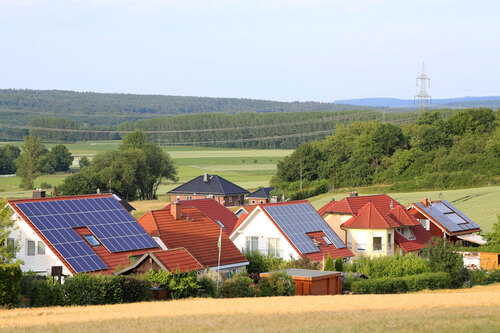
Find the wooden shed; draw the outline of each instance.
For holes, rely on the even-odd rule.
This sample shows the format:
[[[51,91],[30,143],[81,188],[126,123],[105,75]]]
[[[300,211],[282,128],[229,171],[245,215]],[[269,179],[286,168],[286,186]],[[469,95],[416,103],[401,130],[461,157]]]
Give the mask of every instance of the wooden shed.
[[[480,268],[485,269],[499,269],[500,253],[495,253],[481,252],[479,253],[480,259]]]
[[[291,268],[283,271],[293,278],[296,288],[295,295],[336,295],[342,293],[342,283],[341,272],[300,269]],[[271,272],[260,273],[260,277],[270,277]]]

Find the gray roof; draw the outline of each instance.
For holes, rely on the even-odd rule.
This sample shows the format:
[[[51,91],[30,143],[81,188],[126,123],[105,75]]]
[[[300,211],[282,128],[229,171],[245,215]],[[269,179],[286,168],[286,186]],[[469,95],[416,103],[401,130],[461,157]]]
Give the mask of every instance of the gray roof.
[[[456,233],[460,232],[469,231],[474,232],[481,227],[471,220],[471,219],[461,212],[447,201],[445,200],[441,200],[439,201],[433,201],[431,205],[425,206],[421,203],[414,203],[414,205],[438,222],[442,226],[450,233]]]
[[[270,192],[275,189],[272,187],[266,187],[259,189],[252,193],[248,195],[247,194],[247,198],[263,198],[268,199],[270,195]]]
[[[312,277],[310,278],[328,276],[334,274],[341,273],[339,272],[333,271],[329,271],[311,270],[307,269],[287,268],[289,269],[280,270],[280,272],[286,272],[288,276],[297,277]],[[270,274],[273,272],[266,272],[264,273],[260,273],[263,274]]]
[[[210,194],[219,195],[242,195],[250,193],[241,187],[217,175],[210,175],[206,174],[197,177],[186,183],[166,193],[173,194],[197,194],[206,195]]]

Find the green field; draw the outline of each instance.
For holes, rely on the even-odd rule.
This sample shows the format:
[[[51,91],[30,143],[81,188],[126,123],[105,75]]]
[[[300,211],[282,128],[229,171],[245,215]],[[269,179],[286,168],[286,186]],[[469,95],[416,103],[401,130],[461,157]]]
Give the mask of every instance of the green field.
[[[159,187],[158,194],[161,195],[180,184],[205,173],[215,173],[249,190],[255,189],[261,186],[268,186],[270,179],[275,172],[278,162],[294,150],[235,149],[183,146],[162,146],[164,150],[169,153],[178,168],[179,183],[166,182]],[[78,160],[83,156],[91,157],[98,153],[118,149],[120,141],[103,141],[97,142],[66,144],[71,153],[75,156],[72,171],[78,170]],[[1,195],[9,198],[20,197],[29,197],[32,192],[19,189],[20,178],[16,177],[10,178],[0,178],[0,185]],[[44,183],[59,186],[68,174],[43,175],[35,180],[35,187],[39,188]],[[21,146],[21,142],[14,143],[0,143],[0,146],[10,144]],[[55,144],[44,144],[49,150]]]
[[[484,232],[488,232],[492,231],[492,226],[497,220],[497,214],[500,214],[500,186],[492,186],[490,187],[436,191],[428,191],[401,193],[386,193],[390,196],[405,206],[411,203],[420,201],[424,196],[428,196],[433,200],[447,200],[474,221],[480,225]],[[308,199],[315,208],[319,209],[333,198],[339,200],[349,195],[349,192],[331,192]],[[381,193],[378,191],[375,193],[364,192],[359,195],[376,194]]]

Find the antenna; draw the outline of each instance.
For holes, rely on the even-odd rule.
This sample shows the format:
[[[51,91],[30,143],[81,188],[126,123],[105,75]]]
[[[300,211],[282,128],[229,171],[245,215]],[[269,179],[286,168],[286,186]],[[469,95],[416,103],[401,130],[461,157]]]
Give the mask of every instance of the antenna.
[[[422,74],[418,77],[416,79],[416,86],[419,87],[419,92],[414,97],[414,102],[415,104],[415,100],[418,100],[419,109],[421,110],[425,109],[426,106],[431,103],[432,100],[430,95],[427,93],[426,88],[427,86],[430,87],[430,79],[425,73],[425,65],[423,62],[422,67]]]

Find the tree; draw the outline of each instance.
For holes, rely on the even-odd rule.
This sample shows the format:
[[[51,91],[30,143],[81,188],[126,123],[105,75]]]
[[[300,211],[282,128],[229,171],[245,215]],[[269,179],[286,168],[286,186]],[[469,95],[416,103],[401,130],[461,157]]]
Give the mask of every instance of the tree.
[[[334,261],[331,255],[329,253],[324,263],[323,271],[335,271],[335,268]]]
[[[81,170],[84,167],[90,166],[90,161],[86,156],[82,156],[79,161],[79,166]]]
[[[341,258],[340,256],[336,258],[335,263],[335,271],[337,271],[342,272],[343,270],[343,261],[342,256]]]
[[[487,245],[499,245],[500,247],[500,215],[497,215],[497,221],[494,225],[493,223],[493,231],[485,235],[485,239],[488,241]]]
[[[0,238],[2,241],[2,246],[0,246],[0,264],[5,264],[14,263],[16,257],[16,253],[20,250],[21,246],[20,241],[9,237],[12,231],[14,231],[14,221],[10,218],[13,212],[7,204],[7,200],[5,199],[0,200]]]
[[[40,175],[41,162],[41,158],[46,149],[42,143],[41,139],[36,137],[30,136],[25,136],[24,139],[24,144],[22,147],[21,155],[14,161],[17,167],[16,175],[21,176],[21,187],[28,189],[33,189],[34,180]]]
[[[73,162],[74,158],[65,145],[55,145],[48,154],[47,159],[52,166],[56,172],[59,171],[68,171]]]
[[[6,145],[5,147],[0,147],[0,175],[9,174],[14,174],[16,171],[16,166],[14,160],[20,156],[21,151],[19,147],[10,145]]]
[[[137,130],[133,132],[128,134],[122,141],[122,142],[119,147],[120,150],[135,149],[142,149],[147,142],[147,137],[145,133],[139,130]]]
[[[437,237],[433,237],[423,250],[422,256],[429,260],[429,267],[432,272],[445,272],[450,273],[452,280],[452,285],[459,288],[469,278],[468,270],[464,268],[462,255],[455,252],[456,245],[448,240]]]

